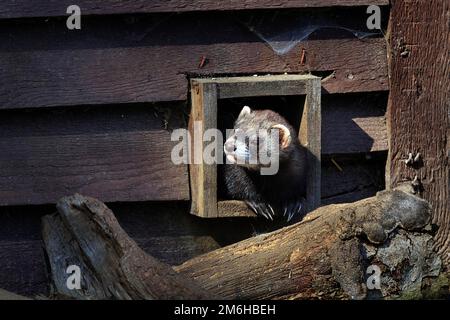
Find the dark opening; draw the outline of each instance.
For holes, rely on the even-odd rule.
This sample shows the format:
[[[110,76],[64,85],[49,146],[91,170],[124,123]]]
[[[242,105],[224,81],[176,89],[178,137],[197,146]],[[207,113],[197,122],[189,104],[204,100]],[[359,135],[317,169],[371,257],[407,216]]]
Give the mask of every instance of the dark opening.
[[[286,119],[294,128],[297,134],[299,129],[305,101],[305,96],[271,96],[267,97],[250,97],[242,98],[222,99],[218,100],[218,110],[217,115],[218,129],[222,132],[225,142],[226,136],[226,129],[233,129],[234,123],[243,107],[247,105],[253,110],[260,110],[269,109],[278,113]],[[222,169],[223,164],[218,164],[218,200],[230,200],[226,195],[224,188]]]

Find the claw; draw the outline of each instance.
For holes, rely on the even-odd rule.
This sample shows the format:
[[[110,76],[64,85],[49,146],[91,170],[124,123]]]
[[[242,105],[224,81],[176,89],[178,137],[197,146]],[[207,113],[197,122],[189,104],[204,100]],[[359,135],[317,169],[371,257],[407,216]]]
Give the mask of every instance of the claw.
[[[269,220],[270,219],[270,215],[267,210],[267,208],[265,208],[261,205],[259,205],[260,215],[264,216],[265,218]]]
[[[288,222],[290,222],[295,215],[300,213],[302,208],[302,202],[299,200],[289,204],[289,213],[287,219]]]
[[[258,212],[254,205],[255,204],[249,201],[246,201],[247,205],[257,214],[258,214]]]
[[[295,213],[296,212],[291,211],[289,214],[288,219],[287,217],[287,222],[290,222],[293,217]]]
[[[273,218],[275,215],[274,211],[271,205],[269,204],[268,203],[268,208],[269,208],[271,212],[271,215],[269,214],[270,221],[271,219],[273,222]]]
[[[245,201],[251,209],[258,215],[262,216],[267,219],[273,221],[274,212],[273,208],[269,205],[262,202],[249,201]]]
[[[300,214],[302,207],[302,203],[299,199],[297,202],[297,208],[296,213],[299,214]]]

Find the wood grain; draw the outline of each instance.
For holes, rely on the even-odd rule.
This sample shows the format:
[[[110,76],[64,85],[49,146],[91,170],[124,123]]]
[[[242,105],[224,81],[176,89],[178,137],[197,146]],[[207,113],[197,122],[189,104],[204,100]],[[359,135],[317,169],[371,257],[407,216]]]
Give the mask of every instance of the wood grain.
[[[171,141],[170,132],[164,129],[164,117],[151,108],[114,108],[110,109],[87,111],[48,112],[44,113],[12,112],[0,118],[0,150],[5,150],[0,155],[0,205],[53,203],[60,197],[76,191],[97,196],[106,201],[181,200],[189,199],[189,187],[187,183],[187,165],[174,165],[171,159],[171,151],[176,142]],[[178,122],[175,127],[181,127]]]
[[[323,204],[352,202],[373,196],[379,191],[385,189],[384,178],[384,174],[386,159],[386,152],[373,159],[365,159],[365,157],[357,157],[353,156],[344,158],[338,157],[331,157],[336,164],[331,161],[331,158],[323,159],[322,164],[322,186],[321,191]]]
[[[361,299],[372,297],[373,291],[367,289],[365,276],[366,266],[373,264],[383,267],[383,263],[391,267],[383,269],[382,283],[393,283],[393,286],[383,286],[377,299],[399,296],[416,283],[420,293],[422,280],[429,276],[438,276],[440,262],[436,254],[427,243],[433,240],[423,229],[430,219],[430,206],[423,199],[398,191],[379,193],[374,197],[350,204],[323,206],[310,213],[302,222],[268,233],[263,234],[211,252],[192,259],[175,268],[180,274],[192,278],[204,288],[222,298],[250,300],[267,299],[340,299],[344,298]],[[417,266],[415,270],[403,268],[405,260],[411,266]],[[398,278],[398,272],[406,274],[405,278]],[[373,255],[366,254],[365,250],[377,253]],[[410,232],[400,230],[399,225]],[[418,260],[416,255],[426,256]],[[406,286],[402,286],[405,280],[409,282]],[[390,259],[393,255],[400,259]]]
[[[447,132],[449,125],[448,111],[450,107],[450,65],[449,61],[450,43],[449,17],[450,3],[445,0],[433,0],[429,1],[415,0],[406,2],[395,0],[393,4],[391,18],[391,80],[391,92],[389,101],[388,126],[390,133],[390,161],[388,167],[388,184],[393,187],[403,183],[410,183],[417,176],[421,183],[423,190],[419,193],[433,205],[433,222],[440,226],[436,238],[436,248],[449,267],[450,261],[450,217],[449,166]],[[423,165],[412,167],[406,166],[404,161],[410,152],[415,154],[419,152],[422,156]]]
[[[306,193],[306,209],[308,212],[313,210],[320,206],[321,200],[321,123],[322,119],[321,96],[321,84],[320,79],[316,78],[306,84],[306,95],[302,118],[300,123],[299,136],[300,143],[306,148],[307,156]]]
[[[3,241],[0,241],[0,267],[2,271],[0,274],[0,284],[3,289],[19,294],[32,297],[36,294],[48,294],[48,287],[49,281],[45,264],[45,256],[42,241],[38,240],[8,241]]]
[[[213,15],[207,16],[172,17],[161,21],[156,18],[135,24],[113,19],[86,22],[82,30],[72,33],[56,22],[45,24],[5,24],[0,31],[0,36],[3,40],[0,46],[0,109],[31,108],[58,106],[128,103],[156,101],[186,100],[188,96],[188,78],[195,76],[245,75],[273,73],[298,73],[319,72],[329,76],[323,82],[324,93],[383,91],[388,89],[385,40],[381,39],[328,39],[304,41],[282,56],[277,55],[268,45],[231,17]],[[300,56],[303,49],[308,53],[306,63],[300,63]],[[204,67],[198,67],[203,56],[206,60]]]
[[[121,227],[111,210],[103,203],[95,199],[76,194],[58,200],[57,207],[58,213],[42,217],[42,233],[51,272],[53,285],[55,292],[64,296],[84,300],[100,299],[129,300],[153,300],[158,299],[165,300],[206,299],[215,297],[203,290],[193,282],[175,273],[171,267],[146,254],[126,233]],[[67,287],[66,265],[76,264],[81,270],[83,290],[72,290]]]
[[[228,219],[212,220],[200,219],[189,214],[189,202],[129,202],[109,204],[123,228],[138,244],[145,251],[164,263],[172,265],[179,265],[187,260],[221,247],[237,242],[251,236],[254,231],[250,221],[245,219]],[[50,280],[47,276],[47,272],[41,232],[41,216],[55,212],[55,205],[40,206],[0,207],[0,271],[0,288],[30,297],[38,295],[48,296]]]
[[[221,99],[251,97],[278,96],[301,95],[306,94],[306,82],[317,77],[309,75],[282,75],[268,75],[258,76],[234,77],[204,78],[206,79],[196,78],[191,80],[197,83],[208,84],[210,83],[217,84],[218,90],[218,98]]]
[[[229,0],[225,1],[207,0],[194,1],[184,0],[175,0],[170,1],[158,0],[147,1],[145,0],[129,0],[125,1],[103,0],[100,5],[96,0],[78,0],[76,5],[80,6],[83,15],[115,14],[136,13],[167,12],[201,11],[212,10],[276,9],[283,8],[301,8],[322,7],[345,6],[384,5],[390,4],[388,0],[281,0],[276,1],[270,0]],[[65,0],[39,0],[31,2],[26,0],[4,0],[0,9],[0,18],[40,17],[57,16],[65,16],[67,7],[73,4],[73,1]]]
[[[209,164],[204,160],[206,147],[212,142],[205,140],[205,131],[217,128],[217,112],[218,88],[215,83],[201,83],[192,79],[191,101],[192,101],[190,118],[189,119],[189,130],[191,138],[190,157],[191,163],[189,167],[189,172],[192,204],[191,209],[191,213],[198,216],[208,218],[217,218],[217,166],[214,162]],[[223,145],[218,145],[219,140],[215,140],[215,150],[221,150]]]

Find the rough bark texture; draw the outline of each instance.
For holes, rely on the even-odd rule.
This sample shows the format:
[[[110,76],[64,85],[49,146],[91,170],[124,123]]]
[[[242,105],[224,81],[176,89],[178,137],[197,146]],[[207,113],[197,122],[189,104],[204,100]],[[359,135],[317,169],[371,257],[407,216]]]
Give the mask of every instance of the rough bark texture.
[[[390,131],[390,161],[388,165],[388,186],[394,187],[404,182],[411,183],[417,177],[415,184],[417,190],[433,207],[432,221],[440,225],[435,245],[446,265],[450,267],[450,214],[448,142],[450,95],[450,26],[449,22],[450,2],[446,0],[419,0],[403,1],[395,0],[391,10],[391,41],[390,46],[391,64],[390,69],[391,87],[388,111],[388,127]],[[404,163],[410,152],[415,156],[420,153],[421,159],[409,166]]]
[[[376,297],[393,298],[421,288],[423,278],[439,275],[441,264],[440,260],[431,250],[432,239],[430,235],[419,231],[426,227],[430,217],[430,207],[425,201],[400,191],[378,193],[376,197],[366,199],[352,204],[334,205],[319,208],[310,214],[303,222],[268,234],[258,236],[212,252],[190,260],[174,269],[186,276],[193,278],[206,289],[227,298],[256,299],[354,298],[359,299]],[[381,290],[367,290],[365,283],[367,279],[366,268],[374,263],[382,270]]]
[[[328,299],[353,298],[393,298],[413,293],[415,297],[420,296],[425,283],[440,275],[441,261],[431,249],[433,237],[428,233],[431,208],[424,200],[400,191],[384,191],[374,197],[351,204],[331,205],[317,209],[301,222],[271,233],[257,236],[194,258],[175,268],[181,278],[174,275],[173,271],[142,252],[118,225],[111,211],[98,201],[78,195],[62,199],[58,205],[59,215],[47,216],[44,220],[44,236],[56,290],[61,294],[77,298],[103,299],[108,298],[131,298],[206,297],[197,289],[191,291],[187,289],[199,285],[213,297],[245,299],[287,299],[322,298]],[[79,264],[83,274],[83,290],[67,290],[65,268],[71,264]],[[367,290],[365,283],[367,279],[366,268],[374,263],[382,270],[380,290]]]
[[[97,200],[76,194],[62,199],[57,203],[58,215],[47,216],[43,217],[43,236],[50,263],[55,289],[59,295],[81,299],[199,299],[212,298],[207,293],[186,279],[178,275],[168,266],[147,255],[121,228],[113,214],[104,204]],[[77,265],[81,270],[81,290],[69,290],[66,284],[68,276],[65,271],[69,265]]]

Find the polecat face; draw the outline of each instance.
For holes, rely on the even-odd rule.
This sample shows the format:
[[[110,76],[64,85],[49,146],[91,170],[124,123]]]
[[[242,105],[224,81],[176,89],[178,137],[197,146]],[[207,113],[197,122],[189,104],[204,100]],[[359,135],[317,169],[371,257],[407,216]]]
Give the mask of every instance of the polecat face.
[[[224,149],[228,163],[239,165],[252,170],[258,170],[261,168],[274,166],[285,160],[289,157],[289,151],[291,143],[291,133],[286,120],[276,113],[270,110],[252,110],[246,105],[240,113],[234,125],[234,129],[224,145]]]

